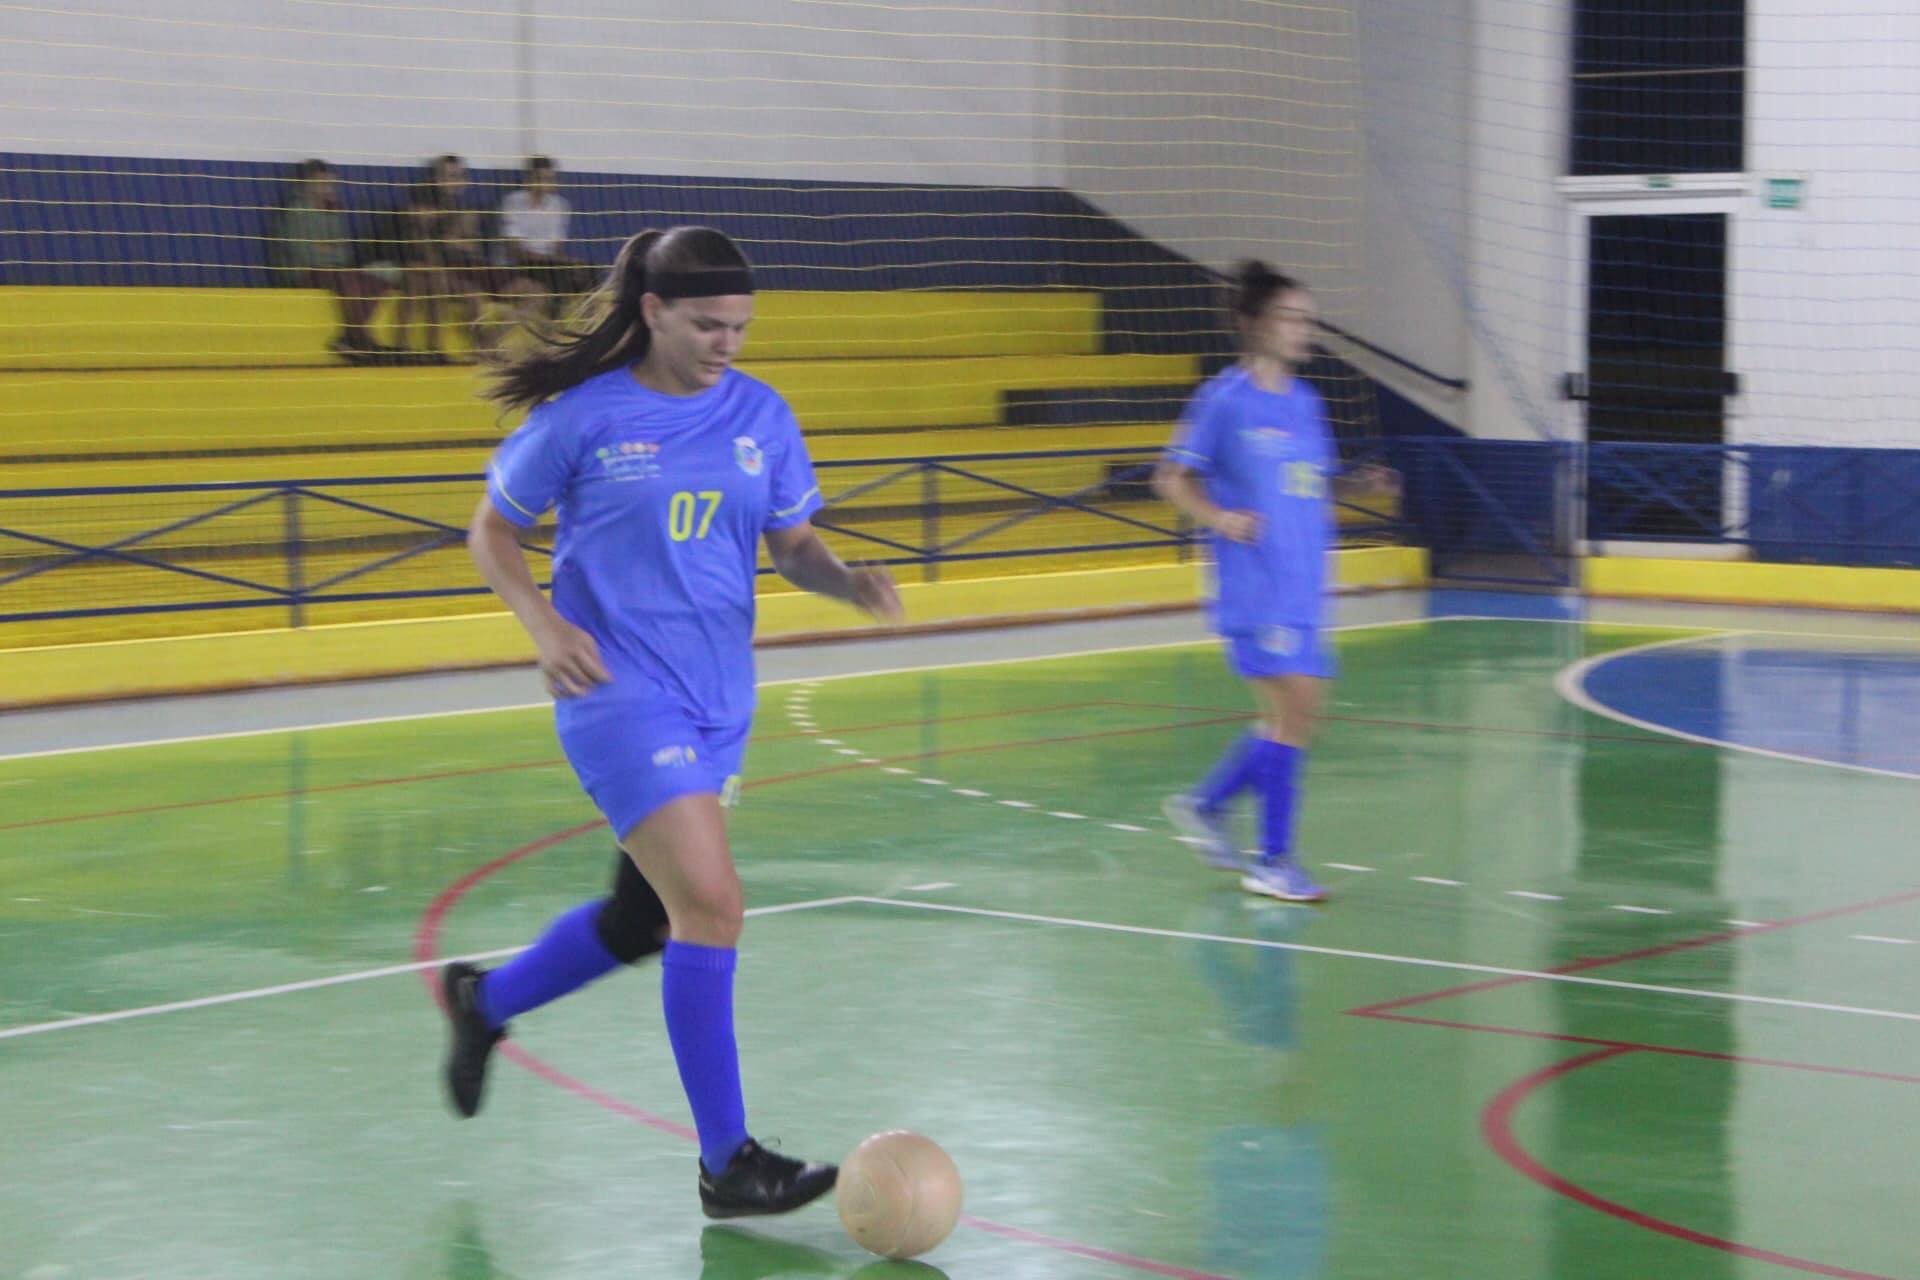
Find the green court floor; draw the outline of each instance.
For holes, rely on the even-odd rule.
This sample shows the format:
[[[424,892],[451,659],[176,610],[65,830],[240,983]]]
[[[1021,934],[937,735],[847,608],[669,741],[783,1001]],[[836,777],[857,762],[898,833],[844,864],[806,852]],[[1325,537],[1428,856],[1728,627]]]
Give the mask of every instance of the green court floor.
[[[657,968],[621,974],[518,1021],[481,1118],[456,1123],[436,1092],[442,1026],[424,981],[436,957],[505,951],[605,884],[613,846],[560,758],[545,711],[511,710],[0,761],[0,1276],[46,1280],[106,1277],[700,1278],[804,1276],[1375,1278],[1920,1277],[1913,1134],[1920,1131],[1920,784],[1910,775],[1721,745],[1566,697],[1567,674],[1697,635],[1656,627],[1474,619],[1363,626],[1339,635],[1342,678],[1311,764],[1301,846],[1335,896],[1320,910],[1253,900],[1176,844],[1157,808],[1240,732],[1246,699],[1211,645],[1180,645],[767,686],[734,838],[754,915],[743,944],[738,1010],[752,1128],[796,1153],[833,1159],[875,1129],[917,1128],[950,1150],[968,1182],[967,1222],[922,1264],[879,1264],[844,1239],[830,1205],[745,1228],[708,1226],[698,1213],[688,1118],[658,1013]]]

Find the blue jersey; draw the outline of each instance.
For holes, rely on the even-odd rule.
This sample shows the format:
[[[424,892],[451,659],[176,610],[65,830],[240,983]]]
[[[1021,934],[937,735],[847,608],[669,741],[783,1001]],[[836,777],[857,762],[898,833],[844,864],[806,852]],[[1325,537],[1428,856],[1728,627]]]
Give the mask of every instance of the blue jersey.
[[[1321,397],[1305,379],[1295,376],[1284,394],[1263,390],[1235,365],[1211,379],[1195,393],[1164,456],[1202,475],[1207,496],[1222,509],[1251,511],[1261,517],[1262,532],[1257,544],[1240,544],[1210,533],[1213,556],[1211,617],[1216,630],[1224,634],[1250,634],[1269,627],[1318,627],[1323,616],[1329,531],[1328,486],[1334,458]]]
[[[802,523],[823,504],[795,417],[776,391],[732,369],[713,387],[685,398],[649,390],[624,367],[590,379],[537,407],[495,453],[487,477],[493,507],[516,526],[531,526],[548,508],[559,507],[551,599],[558,613],[593,636],[613,680],[606,693],[672,705],[704,729],[736,726],[752,718],[755,678],[752,648],[758,544],[762,533]]]

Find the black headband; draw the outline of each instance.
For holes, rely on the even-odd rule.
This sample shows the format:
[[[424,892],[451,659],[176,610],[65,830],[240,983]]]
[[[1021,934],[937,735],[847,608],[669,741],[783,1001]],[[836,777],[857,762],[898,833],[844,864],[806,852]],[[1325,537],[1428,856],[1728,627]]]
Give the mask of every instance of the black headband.
[[[646,290],[666,300],[752,294],[755,290],[751,270],[743,267],[679,271],[675,270],[649,271],[646,277]]]

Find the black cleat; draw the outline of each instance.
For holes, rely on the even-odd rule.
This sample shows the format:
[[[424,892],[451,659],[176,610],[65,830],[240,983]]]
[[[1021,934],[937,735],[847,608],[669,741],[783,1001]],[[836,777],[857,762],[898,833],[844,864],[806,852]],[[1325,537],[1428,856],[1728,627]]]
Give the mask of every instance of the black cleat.
[[[717,1179],[700,1163],[699,1192],[705,1216],[720,1219],[785,1213],[804,1206],[833,1189],[839,1172],[834,1165],[804,1162],[769,1151],[748,1138]]]
[[[485,971],[470,963],[456,962],[445,965],[441,977],[442,992],[451,1033],[444,1073],[449,1098],[460,1117],[471,1118],[480,1110],[488,1061],[496,1044],[507,1035],[505,1028],[491,1029],[477,1004],[478,986]]]

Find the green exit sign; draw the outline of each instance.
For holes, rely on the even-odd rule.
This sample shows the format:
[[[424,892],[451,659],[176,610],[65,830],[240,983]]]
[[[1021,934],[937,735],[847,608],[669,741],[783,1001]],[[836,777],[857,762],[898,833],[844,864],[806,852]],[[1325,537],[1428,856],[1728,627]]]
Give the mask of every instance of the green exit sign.
[[[1806,191],[1806,180],[1799,177],[1774,177],[1766,179],[1764,186],[1764,200],[1766,208],[1782,210],[1795,210],[1803,207]]]
[[[1646,180],[1647,188],[1653,190],[1670,190],[1675,186],[1675,179],[1669,175],[1651,175]]]

